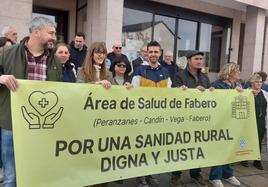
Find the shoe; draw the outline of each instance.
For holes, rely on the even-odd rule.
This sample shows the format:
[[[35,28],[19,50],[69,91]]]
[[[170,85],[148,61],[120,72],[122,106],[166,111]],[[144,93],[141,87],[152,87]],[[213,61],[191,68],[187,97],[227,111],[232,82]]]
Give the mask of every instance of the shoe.
[[[200,175],[195,176],[197,177],[192,177],[193,181],[199,186],[203,187],[207,187],[207,185],[205,181],[202,176],[203,175],[198,174]]]
[[[114,182],[118,184],[123,184],[123,180],[119,180],[117,181]]]
[[[262,165],[261,161],[256,160],[253,162],[253,166],[258,169],[260,170],[264,170],[263,166]]]
[[[137,178],[138,180],[138,187],[149,187],[149,186],[145,178],[146,177],[141,177]]]
[[[245,167],[249,167],[249,165],[248,161],[241,161],[240,164]]]
[[[209,180],[209,182],[213,185],[211,186],[218,187],[224,187],[223,182],[222,184],[221,180]]]
[[[4,169],[0,168],[0,183],[4,182],[3,181],[3,170]]]
[[[235,185],[236,186],[240,186],[240,182],[239,181],[236,177],[233,176],[227,179],[223,179],[226,181],[230,183],[231,184]]]
[[[146,179],[149,184],[154,186],[158,186],[160,184],[159,180],[154,177],[151,175],[147,176],[146,175]]]
[[[174,187],[182,187],[183,183],[182,183],[180,175],[172,175],[171,178],[171,186]]]

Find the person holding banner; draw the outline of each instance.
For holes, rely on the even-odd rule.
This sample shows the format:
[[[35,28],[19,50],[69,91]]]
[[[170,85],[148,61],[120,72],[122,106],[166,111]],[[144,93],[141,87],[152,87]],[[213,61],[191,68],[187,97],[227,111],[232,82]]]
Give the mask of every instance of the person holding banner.
[[[54,43],[56,39],[56,23],[45,17],[35,17],[31,22],[29,29],[30,33],[29,37],[24,38],[21,42],[7,49],[1,49],[0,56],[0,114],[0,123],[2,130],[2,157],[4,172],[4,176],[3,187],[16,187],[16,178],[14,154],[13,140],[12,125],[11,114],[10,91],[16,91],[19,85],[17,79],[22,79],[46,81],[62,81],[63,79],[61,66],[59,61],[48,49],[49,44]],[[26,111],[21,111],[31,120],[31,114]],[[31,122],[35,124],[35,121]]]
[[[239,84],[240,76],[240,72],[239,65],[235,63],[231,62],[229,63],[224,65],[220,71],[218,75],[218,80],[217,80],[210,85],[216,89],[235,89],[239,91],[243,90],[241,85]],[[209,178],[210,183],[215,187],[224,187],[224,186],[221,180],[222,178],[226,181],[236,186],[240,186],[240,184],[239,180],[235,177],[233,173],[233,169],[230,164],[226,164],[226,165],[219,166],[215,166],[211,168]]]
[[[69,46],[67,44],[63,43],[58,43],[53,50],[55,54],[59,59],[62,65],[63,72],[63,76],[64,82],[76,82],[76,73],[75,66],[74,64],[70,62],[69,57],[70,57]]]
[[[124,60],[126,59],[121,56],[118,56],[117,58],[116,56],[112,63],[110,69],[111,71],[109,75],[109,81],[110,81],[112,85],[124,85],[128,87],[131,87],[131,79],[129,75],[128,75],[131,70],[131,68],[130,64],[126,61]]]
[[[207,75],[201,72],[201,70],[203,66],[203,59],[204,53],[199,51],[190,51],[186,54],[187,60],[187,65],[185,69],[177,72],[173,78],[172,88],[173,87],[181,87],[182,89],[191,88],[195,88],[201,91],[205,91],[204,90],[209,88],[210,86],[210,81]],[[207,186],[207,185],[201,174],[201,170],[200,168],[196,168],[194,169],[190,169],[190,175],[194,182],[199,186],[203,186],[203,187]],[[175,171],[177,172],[172,172],[171,181],[171,186],[174,187],[178,187],[182,186],[181,175],[181,171]]]
[[[104,42],[94,42],[90,47],[88,51],[84,61],[81,67],[79,69],[78,67],[77,82],[80,83],[86,83],[99,84],[103,86],[104,88],[108,89],[112,86],[111,85],[110,81],[108,81],[108,71],[106,67],[106,62],[107,50]],[[99,185],[95,185],[95,187],[102,187],[107,185],[105,184],[97,184]]]
[[[107,54],[107,50],[104,42],[94,42],[90,47],[88,51],[85,59],[81,68],[78,69],[77,80],[78,83],[88,83],[99,84],[103,86],[104,88],[108,89],[111,87],[111,83],[107,80],[108,78],[108,70],[107,70],[105,61]]]
[[[262,78],[259,73],[254,73],[256,74],[252,75],[248,82],[249,82],[250,87],[252,90],[253,95],[254,93],[256,119],[258,132],[259,148],[261,153],[262,147],[262,141],[264,137],[266,130],[266,114],[267,114],[266,110],[267,106],[267,102],[265,97],[261,88],[262,88],[263,81]],[[262,161],[256,160],[253,162],[253,166],[258,169],[263,171],[263,167],[261,162]],[[247,167],[249,166],[248,161],[244,161],[240,162],[242,166]]]
[[[155,87],[171,87],[171,79],[170,79],[168,70],[165,68],[158,62],[161,55],[161,48],[160,44],[156,41],[152,41],[147,45],[148,61],[148,66],[147,64],[141,65],[137,68],[134,74],[132,81],[133,86]],[[147,176],[138,178],[138,186],[141,187],[149,187],[149,184],[154,186],[158,186],[159,182],[156,178],[151,175]]]

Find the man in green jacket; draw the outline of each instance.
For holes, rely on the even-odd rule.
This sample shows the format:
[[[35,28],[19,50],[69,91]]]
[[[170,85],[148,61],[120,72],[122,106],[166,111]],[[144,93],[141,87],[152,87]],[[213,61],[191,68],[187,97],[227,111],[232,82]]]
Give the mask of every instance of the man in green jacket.
[[[11,116],[10,91],[16,91],[19,85],[17,79],[22,79],[46,81],[62,81],[62,69],[58,60],[48,49],[48,46],[56,40],[56,24],[52,21],[43,17],[35,17],[30,24],[30,35],[21,41],[20,44],[15,45],[7,49],[2,49],[0,52],[0,123],[2,130],[2,156],[4,172],[4,176],[3,187],[16,187],[15,163],[14,158],[13,140]]]

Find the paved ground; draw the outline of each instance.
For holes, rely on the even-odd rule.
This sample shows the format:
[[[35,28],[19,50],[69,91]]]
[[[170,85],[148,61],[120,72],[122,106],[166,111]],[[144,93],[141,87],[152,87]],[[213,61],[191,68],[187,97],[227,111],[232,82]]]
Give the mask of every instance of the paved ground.
[[[253,167],[251,162],[249,167],[248,168],[244,167],[239,164],[234,164],[235,175],[239,180],[241,183],[241,187],[268,187],[268,152],[267,147],[268,146],[264,145],[262,156],[262,161],[264,168],[263,172]],[[161,183],[159,187],[170,187],[170,174],[168,173],[169,174],[164,174],[156,175],[156,179],[157,177],[160,181],[160,183]],[[182,178],[184,183],[184,187],[197,187],[197,185],[190,179],[188,171],[184,171],[182,175]],[[114,183],[110,183],[107,187],[137,187],[135,179],[132,179],[124,181],[124,184],[119,185]],[[209,169],[209,168],[202,169],[203,178],[208,179]],[[224,186],[227,187],[233,187],[233,185],[229,184],[224,181],[223,182]],[[208,186],[211,187],[212,185],[211,186],[207,180]]]
[[[265,145],[263,146],[262,161],[265,170],[261,171],[256,169],[252,166],[252,163],[250,163],[250,167],[247,168],[242,166],[239,164],[234,164],[235,176],[239,179],[241,183],[241,187],[268,187],[268,153],[267,146]],[[170,187],[170,173],[166,173],[168,174],[164,174],[156,175],[156,176],[160,181],[160,186],[158,187]],[[111,183],[106,186],[109,187],[137,187],[135,179],[131,179],[129,180],[125,180],[124,183],[120,185],[115,183]],[[184,187],[197,187],[197,185],[191,181],[188,171],[184,171],[182,175],[182,179],[184,183]],[[209,169],[210,168],[203,168],[202,170],[202,174],[205,179],[208,179]],[[224,181],[223,182],[225,187],[233,187],[233,185],[229,184]],[[211,187],[212,185],[211,186],[207,180],[208,186]],[[0,184],[0,187],[2,187],[2,184]]]

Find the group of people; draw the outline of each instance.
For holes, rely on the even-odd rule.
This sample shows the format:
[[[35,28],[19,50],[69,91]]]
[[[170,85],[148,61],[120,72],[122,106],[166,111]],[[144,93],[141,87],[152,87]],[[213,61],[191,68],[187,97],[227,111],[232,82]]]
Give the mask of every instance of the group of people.
[[[219,73],[218,79],[211,84],[207,75],[202,72],[204,53],[199,51],[192,51],[187,54],[187,65],[184,69],[180,69],[172,62],[173,56],[172,52],[167,51],[164,56],[164,60],[160,62],[161,50],[161,45],[156,41],[152,41],[140,49],[140,57],[129,63],[127,56],[122,54],[122,44],[119,42],[114,42],[112,53],[107,53],[107,49],[104,42],[98,42],[92,43],[88,49],[85,44],[85,35],[82,33],[77,33],[73,42],[69,45],[62,43],[56,44],[53,49],[49,49],[50,44],[56,42],[56,24],[52,21],[43,17],[37,17],[33,19],[29,28],[30,32],[29,37],[26,37],[19,43],[10,47],[1,48],[0,53],[0,123],[2,130],[2,157],[4,172],[4,176],[3,187],[16,187],[16,180],[12,129],[11,116],[10,91],[16,91],[19,85],[17,79],[24,79],[46,81],[59,81],[98,84],[108,89],[113,85],[121,85],[130,90],[133,86],[155,87],[178,88],[185,90],[188,88],[195,88],[201,91],[208,89],[235,89],[239,91],[243,90],[240,80],[240,73],[239,66],[235,63],[229,63],[223,66]],[[265,130],[265,120],[267,103],[261,89],[263,81],[260,74],[256,73],[249,80],[248,87],[251,88],[255,98],[256,112],[260,149]],[[239,186],[241,182],[234,176],[231,164],[220,166],[215,166],[211,168],[209,180],[214,187],[223,187],[222,179],[234,185]],[[138,187],[147,187],[150,185],[159,185],[159,181],[153,176],[137,177]],[[190,169],[190,177],[200,186],[207,186],[206,181],[202,177],[200,168]],[[181,171],[173,171],[171,179],[171,187],[182,187],[181,175]],[[260,161],[254,161],[254,166],[259,169],[263,169],[262,165]],[[243,161],[240,163],[248,168],[248,162]],[[101,184],[98,186],[103,186],[106,184]],[[119,184],[123,181],[117,181]]]

